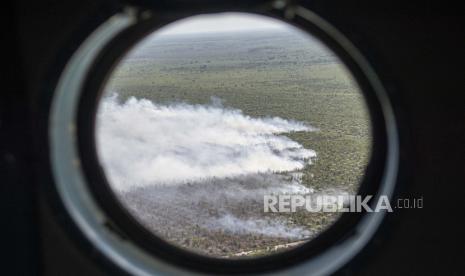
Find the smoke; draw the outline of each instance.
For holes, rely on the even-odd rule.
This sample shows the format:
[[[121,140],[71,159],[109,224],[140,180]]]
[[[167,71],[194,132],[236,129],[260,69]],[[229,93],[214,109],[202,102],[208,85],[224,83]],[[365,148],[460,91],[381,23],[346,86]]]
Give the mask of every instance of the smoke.
[[[103,99],[97,118],[97,144],[98,152],[108,177],[114,188],[118,190],[126,190],[132,186],[144,186],[154,184],[178,184],[212,178],[224,178],[257,173],[276,172],[288,172],[302,169],[311,162],[311,158],[317,156],[313,150],[303,148],[300,144],[281,134],[297,131],[313,131],[312,127],[303,123],[275,117],[271,118],[253,118],[244,114],[240,110],[223,108],[219,100],[214,100],[214,105],[190,105],[183,103],[168,105],[160,105],[145,99],[131,98],[123,103],[118,103],[117,95]]]
[[[286,225],[286,223],[279,219],[273,218],[273,220],[260,218],[255,218],[241,219],[231,214],[227,214],[219,218],[211,221],[212,228],[227,229],[235,234],[246,234],[251,233],[260,234],[273,237],[297,239],[301,239],[309,237],[312,233],[308,230],[298,226],[292,228]]]
[[[120,102],[115,94],[102,100],[97,116],[96,138],[98,153],[110,184],[133,214],[150,229],[163,236],[181,240],[187,236],[210,235],[209,231],[222,231],[236,235],[264,235],[270,237],[299,239],[310,236],[310,230],[290,224],[281,218],[266,217],[263,213],[263,196],[270,194],[309,194],[315,191],[301,183],[301,170],[310,165],[316,153],[287,137],[283,134],[299,131],[307,132],[316,130],[306,123],[275,117],[254,118],[237,109],[225,108],[221,99],[213,98],[210,105],[191,105],[186,103],[158,104],[146,99],[129,98],[126,102]]]

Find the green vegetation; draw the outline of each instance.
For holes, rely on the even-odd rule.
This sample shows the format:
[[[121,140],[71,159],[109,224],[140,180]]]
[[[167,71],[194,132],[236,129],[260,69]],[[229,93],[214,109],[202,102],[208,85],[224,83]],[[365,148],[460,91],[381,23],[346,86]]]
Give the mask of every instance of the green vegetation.
[[[209,104],[212,96],[223,99],[223,106],[242,110],[245,114],[256,117],[278,116],[282,118],[303,121],[319,129],[314,132],[295,132],[287,136],[318,153],[315,161],[304,170],[303,182],[318,191],[330,188],[338,188],[352,193],[356,192],[370,155],[371,142],[370,121],[362,95],[348,72],[334,56],[321,48],[317,42],[309,38],[304,38],[294,33],[264,33],[223,34],[204,36],[189,36],[160,38],[156,43],[148,44],[141,51],[136,51],[120,64],[107,86],[108,92],[117,92],[122,100],[134,95],[138,98],[146,98],[158,103],[167,103],[184,102],[192,104]],[[301,225],[312,225],[314,230],[320,231],[327,227],[337,216],[333,214],[315,214],[295,213],[290,216]],[[186,247],[200,247],[201,240],[197,237],[187,238]],[[265,249],[258,249],[253,255],[261,254]]]

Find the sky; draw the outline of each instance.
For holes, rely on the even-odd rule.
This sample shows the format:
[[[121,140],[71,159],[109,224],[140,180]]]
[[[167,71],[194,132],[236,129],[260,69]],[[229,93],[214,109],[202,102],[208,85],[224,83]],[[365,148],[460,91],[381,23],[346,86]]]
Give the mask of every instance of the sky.
[[[291,26],[276,19],[263,16],[240,13],[223,13],[219,14],[201,15],[191,17],[175,22],[164,27],[155,33],[159,35],[174,34],[183,34],[206,33],[255,30],[282,30],[287,29]]]

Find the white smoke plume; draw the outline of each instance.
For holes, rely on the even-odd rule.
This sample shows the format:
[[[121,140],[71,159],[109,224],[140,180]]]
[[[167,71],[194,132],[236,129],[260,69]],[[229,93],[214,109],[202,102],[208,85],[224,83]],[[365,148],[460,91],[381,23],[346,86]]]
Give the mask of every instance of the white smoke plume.
[[[312,232],[297,225],[288,225],[284,219],[263,217],[263,196],[269,194],[309,194],[315,191],[301,183],[301,170],[312,162],[315,152],[288,138],[284,134],[297,131],[315,131],[313,127],[304,123],[275,117],[255,118],[246,115],[240,110],[223,107],[221,100],[215,98],[209,105],[191,105],[183,102],[166,105],[158,104],[146,99],[129,98],[126,102],[119,102],[116,94],[102,100],[98,113],[96,134],[98,153],[110,184],[118,193],[133,215],[149,228],[162,236],[176,237],[181,240],[188,236],[198,235],[200,230],[192,227],[198,224],[208,236],[210,231],[223,231],[236,235],[263,235],[273,238],[299,239],[309,237]]]
[[[284,222],[278,219],[274,218],[272,220],[268,219],[257,218],[241,219],[231,214],[227,214],[219,218],[211,221],[213,230],[214,228],[227,229],[236,234],[246,234],[251,233],[260,234],[273,237],[303,239],[311,236],[311,232],[307,229],[298,226],[290,227]]]
[[[251,174],[273,172],[289,172],[303,169],[317,154],[312,150],[303,148],[300,144],[281,134],[297,131],[313,131],[314,128],[306,124],[277,117],[269,118],[253,118],[236,109],[225,109],[218,103],[211,105],[190,105],[183,103],[168,105],[160,105],[145,99],[130,98],[125,103],[119,103],[115,94],[102,100],[97,120],[97,148],[108,178],[115,189],[126,190],[132,186],[144,186],[154,184],[178,184],[212,178],[225,178]]]

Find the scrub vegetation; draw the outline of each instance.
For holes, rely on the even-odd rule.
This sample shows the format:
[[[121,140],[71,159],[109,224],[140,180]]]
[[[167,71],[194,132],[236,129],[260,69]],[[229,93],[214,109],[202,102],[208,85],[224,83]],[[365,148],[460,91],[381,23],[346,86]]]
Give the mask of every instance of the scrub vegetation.
[[[131,97],[149,100],[159,105],[170,105],[182,103],[190,105],[219,106],[226,109],[241,110],[244,115],[254,118],[268,118],[275,117],[307,124],[317,129],[316,131],[293,131],[282,134],[303,146],[316,152],[316,156],[309,165],[299,171],[298,181],[314,193],[342,191],[352,194],[356,193],[370,155],[371,145],[370,120],[363,96],[350,74],[334,54],[309,37],[293,31],[275,31],[181,35],[150,37],[123,59],[112,75],[105,89],[107,94],[116,93],[121,104]],[[239,199],[227,193],[236,190],[246,191],[251,187],[265,187],[267,181],[275,181],[292,176],[278,173],[273,179],[257,184],[257,175],[204,181],[194,181],[181,186],[153,186],[136,187],[119,192],[120,199],[140,222],[160,236],[178,246],[216,257],[254,257],[290,248],[314,237],[329,226],[339,215],[335,213],[310,213],[305,211],[287,214],[264,214],[262,196]],[[277,229],[283,225],[293,227],[306,235],[291,235],[267,234],[273,227]],[[237,218],[246,223],[244,227],[230,231],[229,227],[238,223]],[[222,223],[208,225],[206,217],[213,217]],[[260,232],[247,231],[251,227],[265,229]],[[185,212],[197,209],[203,211],[195,213]],[[208,191],[207,195],[198,191],[202,187],[202,191]],[[165,200],[168,193],[171,200]]]

